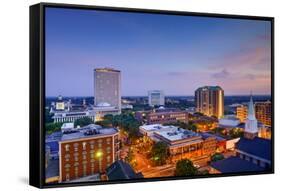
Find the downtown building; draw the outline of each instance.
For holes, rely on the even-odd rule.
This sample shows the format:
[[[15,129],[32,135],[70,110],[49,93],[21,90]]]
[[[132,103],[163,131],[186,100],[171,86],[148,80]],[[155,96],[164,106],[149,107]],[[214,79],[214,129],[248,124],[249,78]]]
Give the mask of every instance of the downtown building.
[[[179,160],[184,159],[189,159],[197,163],[205,163],[209,161],[211,156],[216,152],[217,146],[217,138],[214,136],[206,136],[202,134],[187,130],[174,126],[164,126],[160,124],[154,124],[152,125],[144,125],[140,127],[140,132],[144,135],[149,137],[152,141],[157,142],[161,141],[168,145],[169,151],[171,157],[171,161],[175,163]]]
[[[165,104],[165,99],[164,92],[160,90],[150,90],[152,91],[148,91],[148,102],[149,106],[153,106],[151,107],[158,106],[164,106]]]
[[[84,98],[83,103],[79,104],[75,104],[71,103],[71,100],[65,101],[61,95],[59,95],[57,99],[54,103],[51,104],[50,112],[53,116],[52,117],[54,123],[59,123],[74,122],[75,120],[87,117],[95,121],[95,118],[96,114],[92,107],[90,107],[86,102]]]
[[[51,106],[50,112],[53,116],[54,123],[63,122],[73,122],[78,119],[86,117],[90,118],[94,121],[98,121],[102,119],[104,115],[109,114],[115,115],[116,114],[121,114],[121,71],[109,68],[98,68],[94,70],[94,106],[87,105],[85,100],[83,100],[83,104],[72,104],[70,99],[68,102],[63,100],[62,96],[59,96],[56,102]]]
[[[178,109],[172,108],[164,108],[162,105],[160,108],[152,110],[153,111],[137,111],[135,114],[136,119],[141,122],[144,122],[148,124],[165,124],[170,123],[183,122],[188,123],[189,117],[189,112],[187,111],[183,111]]]
[[[272,149],[271,140],[266,139],[258,137],[259,131],[257,117],[256,119],[252,95],[248,104],[248,113],[245,121],[245,125],[244,136],[239,139],[235,146],[235,156],[230,157],[226,159],[211,163],[211,168],[210,173],[223,173],[254,172],[271,171],[272,167],[272,152],[271,154]]]
[[[92,124],[84,127],[78,128],[74,128],[73,130],[63,134],[58,144],[59,146],[59,182],[70,181],[75,181],[75,179],[83,178],[95,175],[96,174],[104,174],[109,166],[119,159],[119,150],[120,146],[119,139],[119,131],[115,128],[103,128],[100,126]]]
[[[224,113],[224,91],[221,87],[217,86],[205,86],[198,88],[195,92],[195,97],[196,111],[208,116],[216,116],[219,120],[219,118],[223,117]]]
[[[255,102],[254,107],[255,111],[255,115],[258,121],[262,123],[267,126],[271,126],[271,120],[272,112],[271,110],[272,106],[270,101],[265,101],[267,102]],[[245,122],[246,119],[248,114],[248,107],[245,105],[241,105],[236,108],[236,114],[237,118],[239,118],[241,122]]]
[[[165,111],[161,112],[161,111],[159,112],[152,112],[147,115],[147,124],[161,124],[170,123],[183,122],[188,123],[189,115],[189,113],[185,111],[171,111],[173,112]]]
[[[94,102],[96,107],[114,107],[120,114],[121,110],[121,71],[110,68],[97,68],[95,69],[94,70]]]

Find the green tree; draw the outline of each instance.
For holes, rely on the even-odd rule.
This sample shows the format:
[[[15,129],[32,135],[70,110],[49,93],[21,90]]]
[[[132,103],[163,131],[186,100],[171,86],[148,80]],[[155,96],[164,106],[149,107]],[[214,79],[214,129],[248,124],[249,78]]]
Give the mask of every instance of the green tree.
[[[111,114],[106,114],[105,116],[104,114],[103,120],[106,120],[111,123],[113,122],[114,116]]]
[[[87,117],[85,117],[75,120],[74,125],[75,127],[79,126],[82,127],[93,123],[93,120],[91,118]]]
[[[236,138],[244,136],[242,135],[244,134],[242,130],[238,128],[234,128],[229,131],[229,136],[232,138]]]
[[[53,118],[52,120],[53,114],[50,113],[49,109],[45,109],[45,123],[49,123],[53,122]]]
[[[159,142],[155,144],[152,147],[151,152],[151,156],[153,163],[157,166],[163,165],[165,164],[167,159],[169,155],[168,154],[168,147],[166,143],[162,142]]]
[[[62,130],[61,129],[61,127],[63,123],[46,123],[45,126],[45,130],[47,134],[52,134],[54,132]]]
[[[95,124],[105,127],[108,127],[112,126],[112,122],[110,120],[106,119],[104,119],[104,120],[96,122]]]
[[[134,153],[131,148],[130,148],[128,152],[128,154],[125,159],[125,161],[131,165],[133,167],[134,167],[138,164],[136,162]]]
[[[214,162],[219,160],[223,160],[224,158],[224,156],[223,155],[219,153],[215,153],[215,154],[211,156],[211,161]]]
[[[198,128],[196,124],[192,122],[190,122],[187,124],[187,128],[186,129],[196,132],[197,132]]]
[[[111,126],[118,127],[127,134],[130,141],[134,141],[137,137],[138,139],[139,131],[139,126],[142,124],[137,120],[136,120],[133,114],[134,113],[123,113],[119,115],[111,115],[111,114],[103,116],[103,120],[97,122],[95,123],[106,127]]]
[[[192,162],[190,160],[186,159],[181,159],[183,160],[179,160],[176,164],[175,176],[192,176],[198,174],[198,170],[194,167]]]

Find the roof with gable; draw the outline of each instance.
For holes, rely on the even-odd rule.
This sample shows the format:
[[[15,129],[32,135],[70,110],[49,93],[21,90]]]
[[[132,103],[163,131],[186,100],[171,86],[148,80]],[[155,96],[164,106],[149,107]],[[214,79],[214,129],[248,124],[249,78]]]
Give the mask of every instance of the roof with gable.
[[[237,149],[239,150],[255,156],[271,161],[271,154],[272,156],[271,149],[271,140],[262,138],[256,137],[253,139],[248,139],[243,137],[242,136],[236,146]]]
[[[238,157],[229,157],[229,158],[221,160],[211,163],[211,166],[222,173],[226,173],[251,172],[264,171],[265,169],[253,163],[246,160],[241,159]]]
[[[108,177],[109,180],[117,180],[128,179],[132,179],[143,178],[143,175],[140,173],[135,173],[135,172],[129,164],[121,160],[117,160],[119,161],[114,162],[111,166],[106,169],[106,173]]]

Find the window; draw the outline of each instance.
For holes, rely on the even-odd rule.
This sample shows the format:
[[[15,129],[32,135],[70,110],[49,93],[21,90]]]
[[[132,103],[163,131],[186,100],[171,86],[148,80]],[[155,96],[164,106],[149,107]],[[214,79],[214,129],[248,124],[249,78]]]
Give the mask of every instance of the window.
[[[109,138],[106,139],[107,144],[110,144],[111,143],[111,139]]]
[[[68,164],[65,164],[65,168],[70,168],[70,164],[66,163]]]
[[[77,152],[72,155],[76,156],[79,156],[79,153]]]
[[[86,147],[87,143],[85,142],[82,143],[83,147],[83,150],[86,150]]]
[[[108,155],[111,151],[111,147],[107,147],[106,150],[106,151]]]
[[[107,162],[109,163],[111,161],[111,157],[109,156],[107,156]]]
[[[83,164],[83,176],[87,176],[87,165],[85,164]]]
[[[78,167],[75,167],[74,172],[75,170],[75,177],[78,178],[78,174],[79,172]]]
[[[99,171],[102,171],[102,159],[99,159]]]
[[[65,151],[68,152],[70,148],[70,146],[71,145],[67,144],[65,146]]]
[[[83,160],[86,160],[87,158],[87,156],[85,155],[83,155]]]
[[[91,173],[94,173],[94,166],[95,166],[93,161],[92,163],[91,161]]]
[[[79,143],[76,143],[72,146],[74,146],[74,151],[77,152],[79,148]]]
[[[69,175],[69,173],[66,173],[66,181],[69,181],[70,180]]]
[[[90,148],[93,149],[94,149],[94,144],[90,144]]]
[[[65,157],[65,161],[67,161],[68,163],[70,156],[70,154],[66,154]]]

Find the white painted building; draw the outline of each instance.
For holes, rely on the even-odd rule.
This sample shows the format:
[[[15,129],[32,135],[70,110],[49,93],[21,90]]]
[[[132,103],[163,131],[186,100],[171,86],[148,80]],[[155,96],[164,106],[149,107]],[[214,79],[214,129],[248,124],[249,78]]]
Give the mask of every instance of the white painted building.
[[[161,106],[165,105],[165,99],[164,92],[160,90],[152,90],[148,92],[148,102],[150,106]]]
[[[87,110],[89,109],[82,111],[57,111],[53,112],[54,114],[54,116],[52,117],[55,123],[62,122],[73,122],[78,119],[85,117],[87,117],[91,118],[94,122],[95,118],[95,111],[93,110]]]
[[[151,137],[156,132],[170,131],[175,130],[179,127],[171,126],[164,126],[160,124],[153,124],[149,125],[144,125],[139,127],[139,130],[141,134]]]
[[[224,116],[225,117],[219,119],[219,125],[225,126],[234,127],[238,126],[240,124],[240,120],[233,115],[228,115]]]

